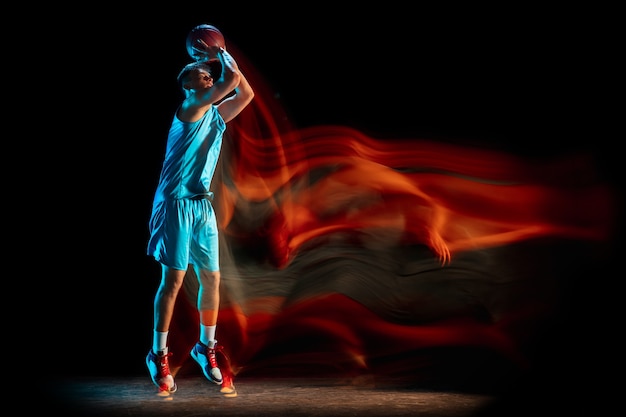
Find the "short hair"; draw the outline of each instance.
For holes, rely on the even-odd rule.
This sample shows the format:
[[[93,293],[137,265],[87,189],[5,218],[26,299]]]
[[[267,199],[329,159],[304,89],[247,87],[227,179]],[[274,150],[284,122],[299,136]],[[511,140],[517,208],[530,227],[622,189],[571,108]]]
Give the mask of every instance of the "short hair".
[[[218,60],[213,60],[209,61],[203,61],[205,62],[195,61],[190,63],[184,66],[177,76],[177,81],[181,89],[183,85],[187,80],[189,75],[193,70],[200,69],[208,71],[212,78],[216,79],[221,73],[221,62]]]

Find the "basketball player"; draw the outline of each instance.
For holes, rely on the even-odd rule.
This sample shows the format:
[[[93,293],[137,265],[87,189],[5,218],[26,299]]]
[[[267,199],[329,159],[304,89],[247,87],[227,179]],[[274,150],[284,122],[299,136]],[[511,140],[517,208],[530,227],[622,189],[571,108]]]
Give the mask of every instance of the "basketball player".
[[[168,358],[173,353],[168,350],[169,329],[177,296],[182,286],[188,266],[192,266],[199,281],[197,306],[200,320],[199,340],[190,353],[198,363],[207,379],[219,386],[223,381],[215,357],[220,277],[218,242],[218,231],[215,213],[211,203],[213,194],[209,191],[220,153],[225,126],[252,102],[254,92],[233,58],[224,48],[203,44],[197,51],[196,61],[184,66],[177,78],[185,97],[174,115],[168,135],[165,157],[154,197],[149,227],[150,235],[147,251],[162,267],[161,280],[154,299],[154,321],[152,346],[145,360],[152,380],[159,389],[160,396],[176,392],[177,386],[170,372]],[[221,63],[221,74],[216,73],[209,61]]]

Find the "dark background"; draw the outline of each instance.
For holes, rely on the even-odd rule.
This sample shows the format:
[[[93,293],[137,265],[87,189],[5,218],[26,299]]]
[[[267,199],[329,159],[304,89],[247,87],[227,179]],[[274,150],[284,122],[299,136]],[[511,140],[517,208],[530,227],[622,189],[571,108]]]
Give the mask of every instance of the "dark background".
[[[134,8],[95,5],[65,24],[55,23],[54,89],[49,92],[46,112],[61,122],[52,139],[43,145],[44,156],[58,178],[52,190],[51,221],[46,231],[55,254],[62,240],[62,256],[51,256],[59,276],[44,280],[43,294],[56,320],[49,333],[62,352],[61,372],[70,375],[143,374],[144,358],[152,337],[152,300],[159,281],[160,267],[145,254],[152,195],[158,179],[169,123],[182,97],[174,79],[186,62],[185,37],[194,25],[207,22],[219,28],[266,79],[296,127],[339,124],[354,127],[374,137],[427,138],[479,147],[505,150],[540,160],[579,151],[594,156],[602,179],[620,185],[618,168],[621,158],[616,151],[615,106],[617,64],[615,12],[610,10],[526,8],[513,9],[464,7],[435,10],[385,2],[369,6],[342,6],[329,4],[229,6],[198,3]],[[603,335],[615,315],[606,264],[598,267],[597,285],[577,289],[585,295],[585,309],[574,316],[585,330],[585,350],[598,362],[608,352],[589,342],[589,332]],[[557,342],[550,354],[569,355],[581,349]],[[94,363],[93,351],[111,354],[104,368]],[[586,362],[579,356],[573,363]]]

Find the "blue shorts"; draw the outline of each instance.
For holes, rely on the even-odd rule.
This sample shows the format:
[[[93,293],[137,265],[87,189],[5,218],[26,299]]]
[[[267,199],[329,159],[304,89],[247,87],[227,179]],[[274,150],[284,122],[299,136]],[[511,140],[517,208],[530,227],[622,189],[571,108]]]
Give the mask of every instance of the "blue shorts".
[[[198,200],[190,199],[170,200],[162,201],[154,206],[149,224],[150,238],[148,244],[148,253],[161,263],[171,268],[181,270],[187,270],[189,264],[193,264],[202,269],[213,271],[219,271],[219,242],[216,216],[210,201],[204,198]]]

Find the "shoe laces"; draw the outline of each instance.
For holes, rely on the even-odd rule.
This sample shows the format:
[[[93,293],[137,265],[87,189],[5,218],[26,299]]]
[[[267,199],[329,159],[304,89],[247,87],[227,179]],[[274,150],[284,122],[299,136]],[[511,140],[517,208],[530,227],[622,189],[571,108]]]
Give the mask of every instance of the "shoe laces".
[[[159,378],[163,378],[167,376],[171,374],[170,373],[168,357],[172,355],[172,354],[173,353],[169,352],[167,354],[161,355],[155,355],[157,360],[156,359],[157,365],[157,371],[159,374]]]
[[[218,366],[216,359],[216,351],[222,351],[222,346],[220,345],[216,345],[212,348],[208,348],[208,346],[206,350],[207,352],[207,357],[212,368],[217,368]]]

